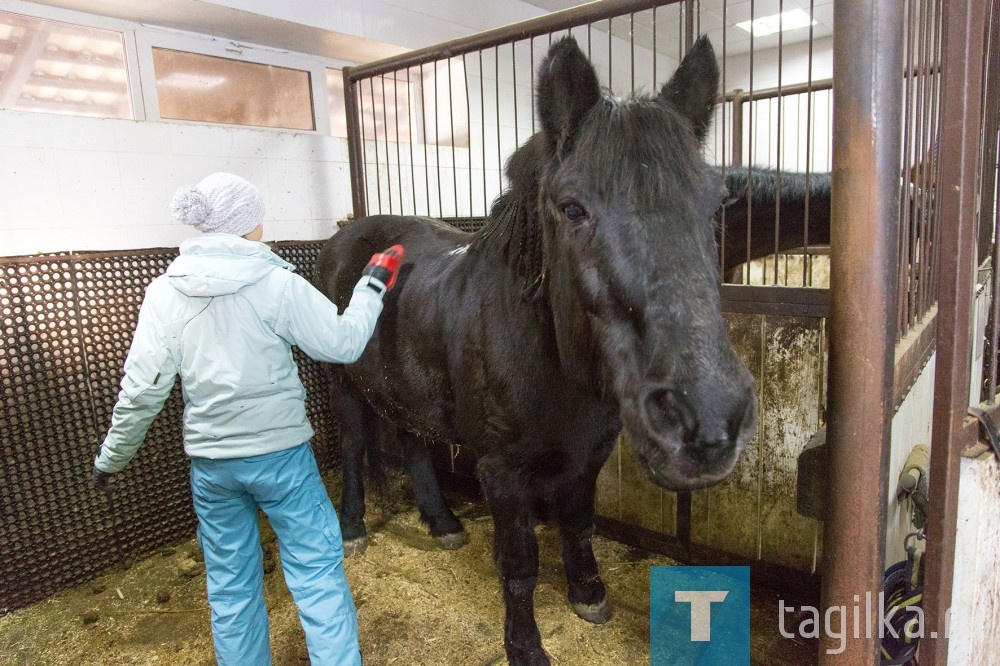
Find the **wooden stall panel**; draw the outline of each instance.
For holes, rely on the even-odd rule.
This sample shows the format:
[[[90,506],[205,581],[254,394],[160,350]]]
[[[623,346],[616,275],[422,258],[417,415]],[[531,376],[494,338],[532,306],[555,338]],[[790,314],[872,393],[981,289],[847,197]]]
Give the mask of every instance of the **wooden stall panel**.
[[[726,313],[726,318],[734,347],[757,381],[760,410],[760,431],[747,448],[731,478],[708,490],[692,494],[691,539],[693,543],[752,560],[758,560],[812,573],[818,561],[821,535],[820,522],[802,517],[795,510],[797,456],[820,424],[825,386],[825,345],[822,319]],[[624,434],[598,479],[597,515],[672,536],[677,535],[677,495],[660,490],[645,477]]]
[[[764,316],[755,314],[728,314],[724,315],[729,326],[730,336],[735,349],[754,377],[757,386],[758,402],[762,410],[758,434],[748,445],[732,475],[724,482],[708,490],[693,493],[691,538],[693,542],[750,559],[757,559],[759,541],[758,526],[761,474],[762,449],[768,445],[763,441],[764,406],[761,391],[764,368]],[[790,495],[794,502],[794,487]]]
[[[626,523],[665,534],[676,535],[676,494],[664,490],[650,481],[646,473],[642,470],[639,459],[628,439],[627,432],[620,436],[609,463],[613,464],[618,457],[617,476],[619,504],[618,515],[610,515]]]
[[[823,321],[811,318],[781,318],[767,317],[764,323],[764,373],[760,380],[761,404],[761,475],[759,527],[760,541],[759,559],[806,571],[814,571],[818,562],[818,542],[822,527],[818,521],[803,517],[796,512],[796,463],[798,455],[820,425],[822,391],[825,384],[823,353]]]

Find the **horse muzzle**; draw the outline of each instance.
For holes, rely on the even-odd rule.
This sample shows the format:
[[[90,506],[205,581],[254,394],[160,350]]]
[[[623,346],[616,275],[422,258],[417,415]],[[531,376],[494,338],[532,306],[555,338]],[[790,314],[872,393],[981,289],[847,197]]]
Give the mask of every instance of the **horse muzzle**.
[[[757,404],[752,381],[738,383],[738,387],[730,390],[700,391],[695,388],[686,390],[666,385],[651,385],[641,392],[636,406],[638,427],[629,427],[633,444],[646,466],[648,475],[655,483],[669,490],[690,490],[706,488],[722,481],[733,471],[740,455],[757,430]]]

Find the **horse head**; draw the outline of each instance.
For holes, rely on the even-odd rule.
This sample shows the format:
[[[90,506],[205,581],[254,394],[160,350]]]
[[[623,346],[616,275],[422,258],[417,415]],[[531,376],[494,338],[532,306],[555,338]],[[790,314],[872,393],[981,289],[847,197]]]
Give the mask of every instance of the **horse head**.
[[[716,96],[719,76],[712,47],[705,37],[699,40],[658,95],[620,99],[602,93],[594,69],[571,37],[554,44],[539,70],[537,97],[541,131],[507,165],[512,185],[533,189],[541,221],[542,289],[549,303],[561,365],[568,376],[616,402],[631,440],[655,483],[672,490],[704,488],[720,481],[733,470],[739,455],[756,431],[757,409],[753,379],[732,348],[721,313],[716,245],[712,218],[722,199],[722,186],[701,155]]]

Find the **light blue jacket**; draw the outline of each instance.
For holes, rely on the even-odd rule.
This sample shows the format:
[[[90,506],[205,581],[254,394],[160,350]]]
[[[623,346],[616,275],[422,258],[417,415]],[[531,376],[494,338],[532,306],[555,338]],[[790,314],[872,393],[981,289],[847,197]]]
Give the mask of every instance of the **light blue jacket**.
[[[306,416],[305,392],[290,350],[293,344],[314,359],[334,363],[354,363],[370,339],[382,307],[382,283],[364,276],[356,285],[350,304],[341,316],[334,304],[263,244],[227,234],[205,234],[182,243],[179,257],[147,289],[128,356],[112,423],[94,465],[104,472],[118,472],[128,464],[143,440],[153,418],[162,408],[178,374],[181,378],[184,403],[184,448],[189,457],[238,458],[283,450],[310,440],[314,433]]]

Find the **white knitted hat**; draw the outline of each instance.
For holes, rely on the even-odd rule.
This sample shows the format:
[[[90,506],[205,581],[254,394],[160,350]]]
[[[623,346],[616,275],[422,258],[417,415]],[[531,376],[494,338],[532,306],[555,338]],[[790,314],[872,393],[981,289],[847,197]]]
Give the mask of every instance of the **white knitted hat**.
[[[174,195],[171,206],[174,217],[181,223],[193,226],[202,232],[217,233],[226,233],[242,236],[251,232],[262,222],[264,214],[263,200],[257,188],[245,179],[229,173],[221,172],[209,175],[195,186],[184,186],[178,189]]]

